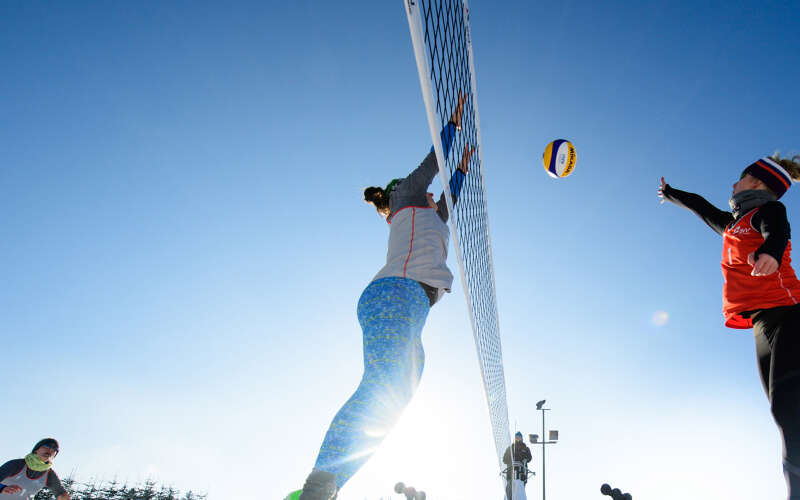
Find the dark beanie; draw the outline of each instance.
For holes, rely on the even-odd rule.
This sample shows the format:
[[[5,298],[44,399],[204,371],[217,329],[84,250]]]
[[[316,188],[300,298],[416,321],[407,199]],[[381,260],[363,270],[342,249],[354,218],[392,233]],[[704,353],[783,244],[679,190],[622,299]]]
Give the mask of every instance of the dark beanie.
[[[743,178],[747,173],[760,180],[776,194],[778,199],[791,187],[792,179],[788,172],[776,162],[770,158],[764,157],[747,167],[742,173]]]
[[[33,448],[31,453],[33,453],[42,446],[46,446],[54,449],[58,454],[59,449],[59,445],[57,440],[53,438],[44,438],[37,442]]]

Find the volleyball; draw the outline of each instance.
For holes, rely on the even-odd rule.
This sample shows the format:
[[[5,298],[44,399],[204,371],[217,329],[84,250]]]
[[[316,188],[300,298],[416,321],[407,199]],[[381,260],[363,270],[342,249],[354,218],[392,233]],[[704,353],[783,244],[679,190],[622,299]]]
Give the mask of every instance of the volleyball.
[[[562,178],[571,174],[577,162],[577,157],[575,147],[569,141],[562,139],[551,141],[546,147],[543,154],[543,165],[548,174],[554,178]]]

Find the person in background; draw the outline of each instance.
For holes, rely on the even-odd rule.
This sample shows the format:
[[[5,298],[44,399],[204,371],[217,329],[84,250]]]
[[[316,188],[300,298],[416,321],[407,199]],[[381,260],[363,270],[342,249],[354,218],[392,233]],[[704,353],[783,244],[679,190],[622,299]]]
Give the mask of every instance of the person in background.
[[[0,495],[33,499],[39,491],[46,488],[57,497],[57,500],[70,500],[70,495],[63,486],[56,472],[52,469],[53,460],[59,451],[59,444],[54,438],[45,438],[36,443],[31,452],[23,458],[11,460],[0,466]]]
[[[507,466],[506,473],[506,484],[507,498],[510,500],[512,497],[512,491],[513,479],[521,479],[524,483],[527,478],[518,477],[517,473],[522,472],[522,462],[529,463],[533,459],[529,448],[524,442],[522,432],[515,432],[515,440],[506,450],[504,454],[503,461]],[[518,465],[514,466],[515,461]]]

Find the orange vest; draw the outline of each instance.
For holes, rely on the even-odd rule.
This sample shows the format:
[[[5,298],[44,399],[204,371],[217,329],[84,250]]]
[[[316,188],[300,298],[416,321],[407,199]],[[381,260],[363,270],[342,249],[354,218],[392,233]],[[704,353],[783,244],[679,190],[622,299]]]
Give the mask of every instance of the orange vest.
[[[723,311],[726,327],[744,329],[753,327],[751,319],[742,317],[743,312],[797,304],[800,299],[800,284],[791,265],[791,242],[788,241],[778,271],[767,276],[751,276],[752,266],[747,263],[748,255],[756,251],[764,243],[764,238],[752,224],[752,217],[759,210],[756,208],[734,223],[729,224],[723,234],[723,250],[721,266],[724,280],[723,289]]]

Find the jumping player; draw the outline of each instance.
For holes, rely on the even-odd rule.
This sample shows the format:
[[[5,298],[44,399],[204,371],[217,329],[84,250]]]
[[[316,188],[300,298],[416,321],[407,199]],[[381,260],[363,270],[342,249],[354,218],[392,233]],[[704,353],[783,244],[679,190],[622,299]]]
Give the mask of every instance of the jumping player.
[[[790,229],[784,205],[779,201],[794,181],[800,180],[800,155],[789,159],[775,156],[762,158],[745,168],[737,182],[733,184],[733,192],[729,203],[732,211],[719,210],[700,196],[672,188],[661,179],[658,191],[659,197],[690,210],[700,217],[708,226],[723,237],[722,270],[724,281],[722,297],[725,325],[731,328],[753,329],[759,373],[770,404],[771,412],[780,432],[783,446],[783,468],[790,500],[800,500],[800,303],[800,284],[791,265]]]
[[[382,441],[412,397],[419,382],[424,363],[421,332],[430,308],[451,288],[453,276],[446,264],[449,237],[447,204],[443,192],[437,203],[427,189],[439,170],[433,147],[420,165],[405,178],[392,180],[385,188],[369,187],[364,190],[364,200],[374,205],[379,214],[385,217],[390,229],[386,264],[364,290],[358,302],[357,313],[363,332],[364,373],[357,389],[335,416],[325,436],[313,469],[299,495],[300,500],[330,500],[336,498],[337,492],[370,457]],[[440,135],[446,159],[455,135],[460,128],[465,97],[460,94],[457,107]],[[457,169],[449,183],[454,204],[458,198],[474,148],[465,146]]]

